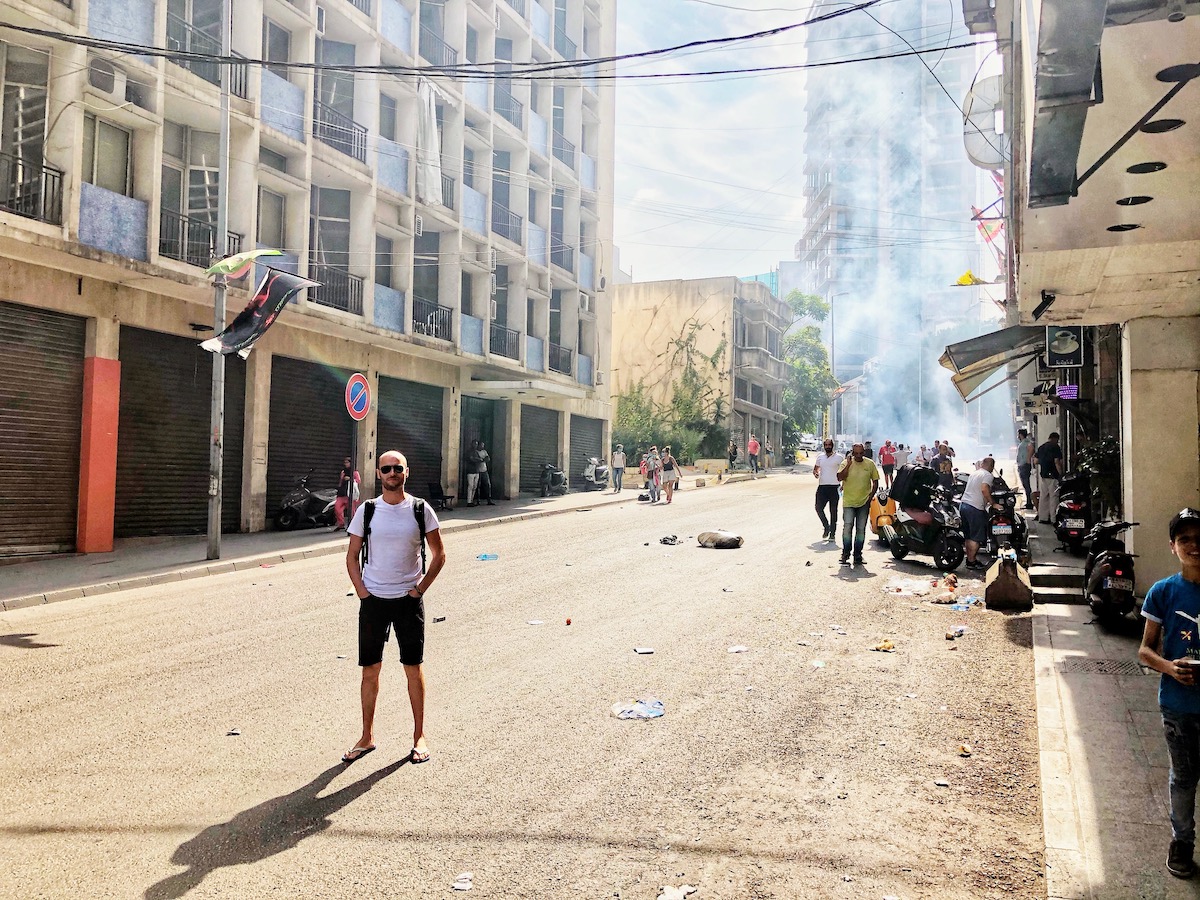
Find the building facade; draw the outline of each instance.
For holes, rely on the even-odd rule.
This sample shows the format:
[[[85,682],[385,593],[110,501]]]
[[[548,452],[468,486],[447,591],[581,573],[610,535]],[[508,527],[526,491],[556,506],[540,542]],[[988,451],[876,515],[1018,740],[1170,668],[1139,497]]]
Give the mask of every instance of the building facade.
[[[656,281],[617,285],[610,290],[613,307],[612,396],[617,403],[621,395],[640,387],[658,407],[671,407],[683,367],[692,364],[706,384],[697,391],[705,396],[707,409],[719,411],[721,422],[740,449],[744,460],[747,440],[753,432],[764,445],[768,439],[780,453],[783,443],[782,398],[787,369],[781,357],[781,341],[792,320],[792,311],[762,282],[725,277],[701,279]]]
[[[566,465],[607,445],[609,390],[598,374],[608,368],[611,312],[604,289],[612,254],[614,88],[588,60],[613,54],[616,4],[604,0],[250,0],[236,4],[230,46],[247,63],[230,66],[228,252],[262,247],[284,250],[272,263],[321,283],[289,307],[246,360],[226,359],[223,520],[226,530],[262,530],[293,480],[312,469],[311,487],[331,486],[357,427],[360,469],[371,483],[376,451],[397,447],[409,454],[413,493],[435,486],[460,494],[462,447],[482,438],[493,454],[493,485],[503,496],[534,489],[543,463]],[[4,110],[0,130],[0,340],[12,377],[0,381],[0,555],[111,549],[113,536],[203,532],[206,520],[211,357],[197,346],[213,329],[213,290],[201,272],[215,256],[219,165],[220,2],[213,0],[30,0],[0,3],[0,22],[34,31],[0,31]],[[368,419],[354,427],[343,406],[346,377],[366,373],[375,397]],[[245,305],[262,269],[228,293],[230,318]],[[86,47],[74,38],[118,43]]]

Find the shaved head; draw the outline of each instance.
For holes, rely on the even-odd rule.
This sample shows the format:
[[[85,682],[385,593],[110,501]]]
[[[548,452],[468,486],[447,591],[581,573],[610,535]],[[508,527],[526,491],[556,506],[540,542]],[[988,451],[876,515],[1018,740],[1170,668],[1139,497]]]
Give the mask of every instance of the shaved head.
[[[378,456],[378,465],[383,465],[390,461],[393,464],[399,464],[403,466],[407,469],[407,460],[405,456],[397,450],[388,450]]]

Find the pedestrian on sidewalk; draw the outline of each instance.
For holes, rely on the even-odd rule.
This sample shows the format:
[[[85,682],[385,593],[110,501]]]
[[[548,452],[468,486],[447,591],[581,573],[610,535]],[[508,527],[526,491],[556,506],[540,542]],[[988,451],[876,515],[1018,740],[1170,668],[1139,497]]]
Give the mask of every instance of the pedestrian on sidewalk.
[[[930,466],[937,475],[939,484],[948,490],[953,490],[954,482],[954,470],[953,461],[947,444],[941,444],[937,449],[937,454],[931,459]]]
[[[1200,509],[1185,508],[1171,519],[1168,527],[1171,552],[1180,560],[1181,572],[1156,582],[1147,592],[1142,612],[1146,621],[1138,655],[1140,662],[1162,673],[1158,696],[1170,762],[1169,788],[1172,835],[1166,864],[1169,872],[1178,878],[1191,879],[1198,871],[1194,860],[1196,791],[1200,772],[1200,691],[1196,674],[1200,665]]]
[[[378,456],[378,474],[383,490],[381,496],[359,507],[349,527],[350,539],[345,564],[360,604],[358,622],[358,662],[362,670],[360,693],[362,712],[362,735],[342,757],[344,763],[353,762],[376,748],[373,729],[383,655],[391,630],[395,631],[414,721],[413,742],[409,757],[414,764],[427,761],[430,755],[424,731],[425,679],[423,665],[425,611],[422,598],[445,564],[445,554],[438,520],[430,505],[405,493],[409,468],[404,454],[392,449]],[[426,569],[425,542],[430,550]],[[365,566],[361,555],[366,542]]]
[[[479,454],[479,441],[473,440],[468,451],[464,462],[466,473],[466,506],[471,507],[476,506],[476,498],[478,494],[482,461]]]
[[[888,438],[879,450],[879,459],[883,472],[885,483],[885,488],[890,490],[894,470],[896,461],[895,449]]]
[[[765,458],[765,468],[769,470],[773,465],[774,449],[771,440],[768,438],[765,442],[764,448]]]
[[[728,444],[727,453],[730,471],[734,469],[739,452],[738,447],[734,440],[731,438]]]
[[[909,463],[911,454],[910,449],[906,449],[905,444],[899,444],[894,452],[895,468],[898,469]]]
[[[651,503],[657,503],[660,497],[662,463],[657,446],[652,445],[646,459],[646,467],[647,485]]]
[[[864,456],[873,462],[875,458],[875,452],[871,440],[866,440],[864,446]]]
[[[840,482],[837,471],[844,460],[834,452],[834,444],[831,438],[825,438],[823,444],[823,454],[817,456],[813,466],[813,473],[818,482],[816,494],[816,510],[823,526],[822,540],[835,541],[837,524]],[[829,510],[828,519],[825,512],[827,506]]]
[[[485,500],[487,505],[495,505],[492,496],[492,489],[489,469],[490,455],[486,450],[485,441],[477,440],[479,473],[479,500]]]
[[[1060,433],[1052,432],[1045,443],[1038,447],[1035,456],[1038,466],[1039,496],[1038,521],[1044,524],[1052,524],[1058,501],[1058,483],[1063,473],[1063,454],[1060,444]]]
[[[756,478],[759,468],[759,459],[760,445],[756,436],[752,431],[747,446],[747,458],[752,478]]]
[[[1033,510],[1033,492],[1030,479],[1034,458],[1035,446],[1027,429],[1022,428],[1017,431],[1019,442],[1016,449],[1016,462],[1019,479],[1025,494],[1024,510]]]
[[[840,464],[837,477],[843,486],[842,541],[841,565],[849,565],[853,538],[854,565],[863,565],[863,552],[870,502],[877,492],[880,474],[873,461],[865,457],[863,444],[855,443],[851,449],[851,457]]]
[[[334,507],[335,517],[335,523],[334,530],[342,530],[346,528],[348,516],[353,517],[353,509],[352,505],[357,498],[361,481],[360,474],[354,468],[351,458],[347,456],[344,460],[339,475],[338,485]]]
[[[966,569],[985,569],[985,565],[976,559],[979,549],[988,539],[989,510],[993,504],[991,493],[991,487],[994,481],[994,473],[995,462],[993,458],[987,457],[980,461],[980,466],[970,475],[960,501],[959,509],[963,524],[965,553],[967,558]]]
[[[662,460],[662,474],[661,478],[667,504],[672,503],[673,493],[678,480],[679,470],[677,460],[673,457],[670,446],[664,446]]]
[[[613,479],[613,493],[621,492],[623,488],[623,476],[627,461],[626,455],[623,448],[623,445],[618,443],[610,458],[610,467]]]

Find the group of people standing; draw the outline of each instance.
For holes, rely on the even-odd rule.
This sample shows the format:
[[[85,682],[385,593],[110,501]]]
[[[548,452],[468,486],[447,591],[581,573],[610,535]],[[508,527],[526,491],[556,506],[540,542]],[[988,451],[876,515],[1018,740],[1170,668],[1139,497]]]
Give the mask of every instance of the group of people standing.
[[[755,433],[751,432],[746,447],[748,467],[753,477],[756,477],[762,465],[769,469],[774,465],[774,450],[771,440],[767,439],[764,443],[760,443]],[[736,467],[740,451],[737,443],[732,437],[727,444],[727,459],[731,470]]]
[[[835,541],[840,487],[842,506],[842,544],[841,565],[850,565],[852,552],[854,565],[862,565],[869,505],[878,491],[881,475],[872,458],[867,455],[865,443],[854,443],[848,456],[844,457],[834,452],[834,442],[827,437],[823,444],[823,452],[817,456],[813,466],[814,477],[818,480],[816,509],[824,527],[822,540]]]

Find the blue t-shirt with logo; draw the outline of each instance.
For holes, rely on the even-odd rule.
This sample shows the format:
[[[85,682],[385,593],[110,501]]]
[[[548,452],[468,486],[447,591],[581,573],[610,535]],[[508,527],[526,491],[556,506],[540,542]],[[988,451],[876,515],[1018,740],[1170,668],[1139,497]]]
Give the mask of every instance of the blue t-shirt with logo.
[[[1177,573],[1154,584],[1147,593],[1142,611],[1144,617],[1162,625],[1162,656],[1171,661],[1186,657],[1200,660],[1200,585],[1183,578],[1182,574]],[[1179,713],[1200,714],[1200,686],[1185,686],[1172,677],[1164,674],[1160,680],[1159,703],[1163,708]]]

